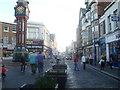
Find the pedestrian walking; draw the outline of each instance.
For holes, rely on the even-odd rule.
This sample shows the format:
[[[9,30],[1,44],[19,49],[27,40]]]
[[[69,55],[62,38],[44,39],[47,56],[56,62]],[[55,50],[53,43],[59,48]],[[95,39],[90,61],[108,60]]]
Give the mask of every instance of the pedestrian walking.
[[[90,53],[89,59],[91,66],[93,63],[93,57]]]
[[[101,70],[104,70],[105,63],[105,59],[104,61],[103,56],[100,60],[100,62],[99,62]]]
[[[36,69],[37,65],[36,66],[37,62],[36,64],[36,57],[37,55],[34,50],[33,53],[29,56],[31,68],[32,73],[35,74],[36,73]]]
[[[22,53],[21,58],[21,72],[25,72],[26,60],[24,53],[23,55]]]
[[[86,58],[84,54],[82,57],[83,68],[85,71],[86,65]]]
[[[41,50],[37,56],[36,56],[38,67],[38,71],[39,73],[43,73],[43,69],[44,61],[43,62],[44,58],[44,55],[40,54],[42,53]]]
[[[78,63],[79,59],[78,60],[78,56],[77,53],[74,57],[74,69],[75,71],[79,71]]]
[[[59,54],[58,56],[57,54],[56,60],[56,64],[59,64],[60,58]]]
[[[8,71],[4,64],[2,66],[2,74],[1,72],[2,79],[5,79],[6,75],[6,71]]]
[[[113,60],[113,55],[111,53],[110,57],[110,61],[109,62],[111,70],[112,68],[113,70],[112,66]]]

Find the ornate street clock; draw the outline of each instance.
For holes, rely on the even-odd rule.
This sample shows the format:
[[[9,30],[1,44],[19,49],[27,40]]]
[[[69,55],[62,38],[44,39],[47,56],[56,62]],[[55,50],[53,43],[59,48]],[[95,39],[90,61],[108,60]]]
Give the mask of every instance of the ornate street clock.
[[[23,14],[25,9],[23,6],[18,6],[16,9],[16,13],[21,14]]]
[[[26,15],[29,16],[29,12],[30,12],[28,7],[27,9],[26,7]]]
[[[24,54],[26,58],[27,61],[28,59],[28,51],[26,45],[26,40],[27,32],[26,34],[27,30],[27,21],[29,17],[29,11],[30,13],[28,6],[29,2],[26,0],[18,0],[17,3],[16,7],[14,8],[15,10],[16,24],[17,22],[16,27],[16,46],[14,51],[13,60],[14,61],[21,61],[21,55]]]

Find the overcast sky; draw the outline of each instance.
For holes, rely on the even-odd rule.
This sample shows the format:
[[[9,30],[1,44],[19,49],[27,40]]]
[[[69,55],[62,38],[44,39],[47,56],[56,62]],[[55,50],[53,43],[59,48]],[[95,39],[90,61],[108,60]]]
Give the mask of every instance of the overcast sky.
[[[76,29],[78,25],[79,15],[79,11],[81,7],[84,8],[85,6],[85,0],[28,0],[29,2],[29,6],[30,12],[29,21],[39,22],[43,22],[46,27],[49,31],[51,33],[53,33],[57,36],[56,37],[58,48],[59,51],[64,51],[67,45],[68,46],[73,41],[71,40],[76,40]],[[0,21],[9,22],[13,22],[15,18],[14,15],[14,6],[17,5],[16,0],[0,0]]]

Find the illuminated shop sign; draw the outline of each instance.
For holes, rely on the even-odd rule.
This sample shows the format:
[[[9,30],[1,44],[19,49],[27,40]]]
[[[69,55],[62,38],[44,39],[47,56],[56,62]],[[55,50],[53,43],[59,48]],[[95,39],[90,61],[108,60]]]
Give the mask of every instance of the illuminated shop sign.
[[[43,45],[43,40],[27,40],[26,43],[28,45]]]

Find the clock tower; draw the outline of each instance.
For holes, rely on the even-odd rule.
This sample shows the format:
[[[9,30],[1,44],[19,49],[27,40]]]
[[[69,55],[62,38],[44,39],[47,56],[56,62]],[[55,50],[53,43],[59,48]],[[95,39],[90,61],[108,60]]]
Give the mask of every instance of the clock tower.
[[[16,46],[14,51],[13,60],[13,61],[17,61],[16,62],[21,60],[21,56],[23,53],[28,61],[28,51],[26,47],[26,38],[27,34],[26,36],[27,32],[26,34],[27,30],[27,21],[29,17],[29,11],[30,13],[28,6],[29,2],[26,0],[18,0],[17,3],[17,4],[14,9],[15,9],[15,13],[16,21],[17,25],[16,23]]]

